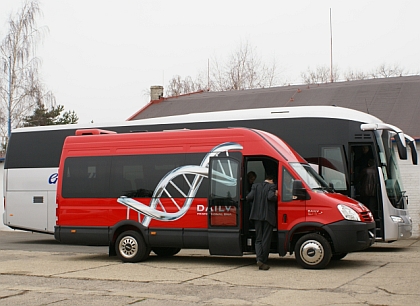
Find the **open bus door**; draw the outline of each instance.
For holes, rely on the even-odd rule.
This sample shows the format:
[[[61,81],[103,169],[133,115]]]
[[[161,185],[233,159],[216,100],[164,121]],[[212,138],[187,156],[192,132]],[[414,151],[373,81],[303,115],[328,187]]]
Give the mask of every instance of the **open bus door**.
[[[240,216],[240,182],[241,164],[238,160],[231,157],[214,157],[210,158],[209,181],[210,184],[208,202],[208,229],[209,249],[210,255],[228,255],[237,256],[243,254],[241,241]]]
[[[350,165],[351,181],[351,197],[362,203],[370,209],[373,215],[376,223],[376,237],[384,237],[384,226],[383,222],[384,218],[383,207],[383,203],[380,196],[378,169],[377,161],[374,158],[377,154],[372,143],[350,143],[351,161]],[[371,182],[366,179],[368,175],[372,177]],[[373,184],[373,188],[369,188],[367,187]],[[371,189],[370,193],[367,189]]]

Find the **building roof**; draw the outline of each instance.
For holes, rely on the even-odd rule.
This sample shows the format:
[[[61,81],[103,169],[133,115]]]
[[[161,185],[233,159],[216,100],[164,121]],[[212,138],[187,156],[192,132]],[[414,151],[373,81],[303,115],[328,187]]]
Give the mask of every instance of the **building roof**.
[[[374,115],[385,122],[396,126],[412,137],[420,138],[420,76],[406,76],[400,77],[364,80],[311,85],[297,85],[236,91],[214,92],[201,92],[175,97],[163,98],[150,102],[127,120],[134,120],[201,112],[208,112],[241,109],[319,105],[334,105],[353,109]]]

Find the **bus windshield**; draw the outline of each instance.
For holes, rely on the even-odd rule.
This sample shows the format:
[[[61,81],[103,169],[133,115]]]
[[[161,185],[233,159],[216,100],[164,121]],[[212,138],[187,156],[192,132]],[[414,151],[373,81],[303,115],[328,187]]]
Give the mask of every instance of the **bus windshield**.
[[[290,163],[290,164],[299,175],[306,184],[312,189],[325,190],[330,189],[326,181],[308,164],[294,163]]]
[[[404,199],[404,194],[403,187],[396,155],[393,149],[391,139],[392,136],[390,132],[385,130],[379,130],[375,132],[378,145],[380,164],[384,178],[386,189],[387,195],[392,205],[397,208],[404,209],[406,205]]]

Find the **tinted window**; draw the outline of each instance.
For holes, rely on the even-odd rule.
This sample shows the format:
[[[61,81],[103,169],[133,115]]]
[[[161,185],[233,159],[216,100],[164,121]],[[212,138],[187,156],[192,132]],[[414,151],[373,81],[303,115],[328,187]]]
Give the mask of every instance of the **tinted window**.
[[[74,130],[58,130],[56,131],[50,131],[13,133],[8,144],[7,153],[5,161],[5,168],[29,168],[58,167],[65,136],[74,135]]]
[[[335,190],[340,191],[347,190],[346,177],[346,166],[344,152],[340,146],[329,146],[327,147],[321,147],[321,157],[320,161],[321,171],[321,175],[327,183],[332,183]]]
[[[77,157],[66,159],[63,176],[63,180],[62,197],[73,197],[77,198],[81,197],[86,198],[101,198],[109,196],[109,184],[111,157]]]
[[[151,197],[159,183],[166,174],[181,166],[185,163],[185,154],[173,155],[147,155],[123,156],[113,157],[113,162],[112,166],[113,174],[111,180],[111,197],[118,197],[124,195],[130,197]],[[165,197],[178,197],[179,193],[172,184],[175,183],[181,190],[185,190],[182,177],[175,177],[171,182],[165,186],[160,196]]]
[[[187,164],[198,166],[206,154],[188,154],[188,162],[185,154],[138,155],[128,156],[96,157],[74,157],[66,159],[65,164],[62,195],[68,198],[72,197],[77,198],[102,198],[106,197],[117,198],[121,196],[134,197],[151,197],[159,185],[157,196],[165,198],[182,198],[188,196],[203,197],[207,197],[208,183],[207,177],[203,180],[197,192],[191,192],[191,187],[195,178],[195,174],[181,172],[178,168]],[[163,184],[159,184],[166,176],[170,177]]]

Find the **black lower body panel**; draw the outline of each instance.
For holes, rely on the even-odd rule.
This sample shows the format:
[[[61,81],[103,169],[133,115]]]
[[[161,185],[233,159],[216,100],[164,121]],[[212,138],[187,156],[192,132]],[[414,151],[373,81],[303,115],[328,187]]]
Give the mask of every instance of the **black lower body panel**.
[[[369,223],[344,220],[338,222],[326,225],[323,228],[328,232],[331,237],[333,244],[334,252],[339,253],[348,253],[358,251],[365,249],[369,247],[374,243],[375,239],[375,222]]]
[[[105,246],[109,245],[109,227],[71,227],[55,226],[54,236],[56,240],[64,244],[88,245]]]

